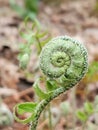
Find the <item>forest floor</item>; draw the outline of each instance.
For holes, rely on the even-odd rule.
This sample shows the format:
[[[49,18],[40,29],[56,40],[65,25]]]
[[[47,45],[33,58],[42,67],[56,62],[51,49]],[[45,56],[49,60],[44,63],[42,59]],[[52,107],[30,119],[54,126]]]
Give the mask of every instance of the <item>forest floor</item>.
[[[27,78],[26,74],[21,70],[19,68],[19,63],[17,59],[17,56],[19,52],[18,46],[23,40],[20,35],[19,33],[19,29],[24,26],[24,21],[18,16],[16,12],[11,9],[10,5],[8,0],[0,0],[0,96],[2,99],[3,104],[7,104],[6,105],[11,111],[12,112],[15,104],[26,101],[34,101],[34,96],[35,94],[32,88],[32,84],[33,84],[37,77],[39,77],[40,73],[36,68],[35,66],[38,66],[37,58],[37,54],[35,48],[33,48],[32,60],[28,69],[32,74],[32,78]],[[64,0],[58,4],[54,1],[55,2],[51,1],[45,4],[42,0],[39,5],[39,12],[37,17],[43,28],[47,29],[51,35],[53,37],[61,35],[68,35],[84,43],[88,50],[89,62],[90,63],[94,61],[98,61],[98,18],[95,12],[94,13],[95,0]],[[87,100],[93,102],[96,95],[98,95],[98,77],[97,80],[86,83],[83,81],[80,83],[75,91],[75,98],[77,99],[74,99],[77,105],[77,108],[83,105],[83,103]],[[60,115],[61,118],[60,118],[58,122],[54,128],[54,130],[73,130],[72,128],[73,120],[71,119],[72,115],[67,118],[68,119],[67,121],[64,117]],[[75,108],[73,104],[73,93],[74,89],[68,91],[68,93],[61,96],[54,102],[53,107],[60,111],[60,107],[59,109],[58,106],[61,102],[66,100],[70,102],[73,106],[73,111],[75,111]],[[0,127],[0,130],[28,130],[28,125],[23,125],[15,121],[12,126],[10,126]],[[40,121],[39,128],[39,130],[49,130],[47,125],[48,123],[44,121]],[[76,125],[76,129],[74,130],[82,130],[81,125],[81,123],[77,122]],[[65,128],[69,127],[69,129]],[[88,93],[87,91],[88,88]]]

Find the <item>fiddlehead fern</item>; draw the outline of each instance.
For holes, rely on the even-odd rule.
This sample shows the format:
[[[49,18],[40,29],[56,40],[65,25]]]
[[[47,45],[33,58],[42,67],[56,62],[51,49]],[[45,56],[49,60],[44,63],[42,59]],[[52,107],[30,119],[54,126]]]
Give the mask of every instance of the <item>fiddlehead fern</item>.
[[[73,85],[77,83],[83,77],[87,70],[88,64],[87,56],[87,52],[84,46],[79,42],[67,36],[63,36],[55,38],[48,43],[43,49],[40,55],[40,67],[44,74],[49,77],[54,79],[58,79],[60,82],[65,84],[64,86],[72,84]]]
[[[31,121],[31,123],[30,130],[36,130],[37,123],[41,113],[49,102],[62,93],[68,90],[78,83],[83,77],[87,71],[88,65],[88,58],[86,48],[79,42],[67,36],[62,36],[53,39],[44,46],[41,52],[40,57],[40,67],[43,72],[48,78],[48,79],[55,80],[59,83],[59,87],[47,92],[48,93],[43,92],[39,87],[35,85],[35,90],[37,90],[38,97],[40,95],[41,95],[43,100],[39,103],[35,105],[33,103],[32,106],[34,106],[35,110],[33,108],[32,110],[32,114],[30,117],[23,121],[19,120],[15,115],[15,112],[14,115],[16,119],[17,120],[23,123],[27,123]]]

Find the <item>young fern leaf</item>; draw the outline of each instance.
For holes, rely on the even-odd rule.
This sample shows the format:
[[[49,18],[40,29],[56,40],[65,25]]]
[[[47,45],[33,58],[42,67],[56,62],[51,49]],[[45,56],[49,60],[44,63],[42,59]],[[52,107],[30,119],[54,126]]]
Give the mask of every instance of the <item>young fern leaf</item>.
[[[40,88],[38,82],[36,81],[33,86],[34,89],[37,95],[40,99],[44,99],[48,97],[48,93],[43,92]]]
[[[25,104],[23,107],[23,108],[20,109],[19,107],[22,106],[21,104],[17,104],[14,108],[13,113],[15,120],[21,123],[26,124],[30,122],[34,119],[34,109],[36,108],[33,109],[32,107],[32,112],[31,116],[30,116],[27,118],[26,119],[22,119],[18,118],[16,114],[16,109],[18,114],[23,114],[21,113],[27,112],[27,107],[25,110],[24,108]],[[28,109],[28,113],[29,112],[31,108],[31,104],[30,107],[30,109]],[[35,105],[33,106],[35,107]],[[27,102],[27,104],[28,104],[28,103]],[[19,106],[19,105],[20,105],[21,106]],[[31,112],[30,111],[30,113],[31,113]]]
[[[48,96],[42,98],[44,99],[37,105],[35,110],[33,114],[33,119],[31,115],[31,118],[28,120],[31,121],[30,130],[36,130],[38,120],[41,114],[44,109],[52,100],[73,87],[75,85],[82,79],[87,71],[88,67],[88,58],[87,51],[83,44],[67,36],[59,36],[61,37],[57,37],[49,41],[43,48],[40,54],[40,68],[50,81],[47,82],[48,88]],[[51,80],[57,82],[59,87],[56,86],[55,89],[51,89],[52,85],[50,82]],[[32,118],[32,122],[31,120]]]
[[[47,79],[46,84],[47,91],[52,91],[56,89],[57,89],[57,85],[54,81],[48,80]]]
[[[35,109],[37,105],[37,103],[25,102],[26,103],[22,103],[18,105],[17,106],[17,112],[20,114],[24,114],[25,112],[29,112],[30,113],[34,112]]]

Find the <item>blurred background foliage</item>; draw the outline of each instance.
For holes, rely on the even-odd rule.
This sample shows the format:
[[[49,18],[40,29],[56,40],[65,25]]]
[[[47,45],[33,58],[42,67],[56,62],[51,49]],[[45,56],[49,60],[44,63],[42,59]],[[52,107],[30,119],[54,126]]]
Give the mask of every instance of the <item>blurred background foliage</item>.
[[[98,62],[96,61],[94,61],[89,65],[88,72],[85,77],[84,80],[84,82],[89,83],[93,82],[97,82],[98,80]]]
[[[24,18],[29,17],[29,19],[33,20],[35,17],[38,11],[38,5],[39,7],[38,3],[39,5],[39,0],[24,0],[24,2],[22,6],[18,5],[15,0],[10,0],[10,4],[13,9],[23,18],[26,19]]]
[[[0,123],[5,127],[1,127],[1,124],[0,125],[0,130],[5,130],[12,129],[19,130],[21,129],[28,130],[28,126],[24,126],[19,123],[13,122],[12,112],[13,110],[13,106],[17,103],[28,101],[34,101],[38,98],[33,91],[31,87],[37,78],[41,76],[38,65],[38,56],[41,50],[39,45],[41,44],[42,47],[53,37],[60,35],[69,35],[80,40],[80,41],[84,42],[87,47],[89,58],[89,65],[88,72],[83,79],[76,88],[74,88],[67,93],[56,99],[51,104],[51,108],[53,127],[54,130],[78,130],[97,130],[98,126],[98,64],[98,0],[88,0],[84,1],[80,0],[8,0],[1,0],[0,3],[1,12],[0,13],[0,95],[2,99],[0,110],[1,111],[0,115],[3,115],[4,118],[0,117]],[[49,116],[47,107],[40,119],[39,126],[39,130],[49,130],[49,124],[47,119]],[[44,86],[45,86],[43,78],[40,83],[41,89],[45,90]],[[19,60],[23,68],[28,67],[22,71],[19,67]],[[8,111],[11,115],[10,114],[11,119],[9,123]],[[2,104],[6,104],[6,109],[4,115],[4,111],[5,108]],[[23,63],[25,61],[29,62],[29,65]],[[52,83],[48,82],[47,88]],[[22,118],[27,117],[25,114]],[[6,128],[4,123],[8,125]],[[11,126],[13,123],[13,127]]]

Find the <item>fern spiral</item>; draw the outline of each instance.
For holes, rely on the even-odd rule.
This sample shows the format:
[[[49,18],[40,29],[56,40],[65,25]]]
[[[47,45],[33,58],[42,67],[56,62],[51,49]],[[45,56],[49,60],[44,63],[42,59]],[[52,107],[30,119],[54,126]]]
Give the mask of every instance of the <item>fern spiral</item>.
[[[88,58],[86,48],[79,42],[67,36],[61,36],[56,38],[55,38],[50,41],[50,42],[46,44],[42,50],[41,54],[40,55],[40,67],[44,74],[49,77],[55,79],[56,79],[61,82],[59,83],[65,84],[64,86],[68,85],[70,86],[71,84],[74,85],[79,81],[80,81],[82,77],[83,77],[87,70],[88,64]]]

